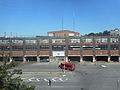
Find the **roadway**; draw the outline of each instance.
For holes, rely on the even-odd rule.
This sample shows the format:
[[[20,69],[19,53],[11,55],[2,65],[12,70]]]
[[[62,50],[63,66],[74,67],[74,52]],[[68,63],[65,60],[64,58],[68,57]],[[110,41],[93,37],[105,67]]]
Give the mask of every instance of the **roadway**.
[[[77,64],[76,66],[76,70],[71,73],[68,73],[67,71],[66,75],[59,73],[61,74],[50,74],[46,73],[42,74],[25,74],[21,75],[22,78],[24,82],[31,85],[35,85],[36,86],[36,90],[70,90],[120,90],[120,64],[118,63],[96,63],[98,64],[90,63],[84,63],[80,64]],[[49,63],[43,64],[36,63],[32,63],[30,64],[24,64],[19,66],[18,68],[22,68],[24,72],[25,71],[34,71],[35,69],[35,73],[37,71],[41,72],[39,71],[49,72],[47,71],[54,72],[63,72],[57,68],[58,64],[47,64]],[[47,86],[49,78],[52,82],[52,84],[51,86]]]

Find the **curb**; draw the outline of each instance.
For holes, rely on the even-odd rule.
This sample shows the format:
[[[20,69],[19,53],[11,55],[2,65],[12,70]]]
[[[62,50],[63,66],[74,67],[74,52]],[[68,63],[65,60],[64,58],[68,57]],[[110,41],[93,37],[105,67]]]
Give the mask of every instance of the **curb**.
[[[63,72],[22,72],[22,74],[64,74]],[[74,73],[72,72],[65,72],[65,74],[70,74]]]

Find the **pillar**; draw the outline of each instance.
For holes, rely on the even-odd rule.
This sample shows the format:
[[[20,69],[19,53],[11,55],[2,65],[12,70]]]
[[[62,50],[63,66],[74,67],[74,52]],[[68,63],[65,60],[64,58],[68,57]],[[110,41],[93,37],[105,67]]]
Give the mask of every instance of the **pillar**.
[[[108,62],[110,62],[110,56],[108,56]]]
[[[49,62],[52,62],[52,58],[53,60],[52,56],[49,56]]]
[[[26,58],[24,56],[23,58],[23,62],[26,62]]]
[[[68,57],[65,57],[65,62],[68,62]]]
[[[84,57],[80,56],[80,62],[83,62],[83,58]]]
[[[40,58],[41,57],[37,56],[37,62],[40,62]]]
[[[118,62],[120,62],[120,55],[118,58]]]
[[[93,58],[93,62],[96,62],[96,59],[94,55]]]
[[[14,59],[10,57],[10,62],[14,61],[12,60]]]

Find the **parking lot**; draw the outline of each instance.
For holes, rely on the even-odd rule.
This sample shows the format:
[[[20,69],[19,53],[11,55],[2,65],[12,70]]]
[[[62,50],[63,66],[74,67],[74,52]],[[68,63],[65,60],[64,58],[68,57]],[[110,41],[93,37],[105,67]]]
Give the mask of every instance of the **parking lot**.
[[[24,74],[21,76],[24,82],[28,84],[34,85],[36,86],[36,90],[57,90],[55,89],[62,90],[97,90],[120,90],[120,64],[118,63],[84,63],[76,64],[76,70],[70,73],[68,70],[64,76],[64,73],[59,69],[58,68],[58,64],[52,64],[46,63],[48,64],[30,63],[32,64],[23,64],[18,67],[23,69],[23,71],[29,70],[29,71],[42,72],[44,71],[44,73],[40,73],[38,74],[34,73],[30,74]],[[48,86],[48,82],[49,78],[52,82],[52,85],[50,86]],[[30,67],[34,69],[29,69]],[[57,72],[61,72],[62,73],[57,73]],[[52,73],[47,73],[50,72]]]

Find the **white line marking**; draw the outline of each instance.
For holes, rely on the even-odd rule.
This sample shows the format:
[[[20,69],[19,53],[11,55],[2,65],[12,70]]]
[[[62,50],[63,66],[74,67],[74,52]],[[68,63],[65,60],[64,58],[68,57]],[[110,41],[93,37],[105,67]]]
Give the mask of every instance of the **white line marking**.
[[[66,75],[63,75],[64,78]]]
[[[34,81],[31,79],[36,79],[34,77],[27,79],[30,81]]]
[[[61,78],[59,78],[60,81],[65,81]]]
[[[64,79],[67,80],[68,80],[68,78]]]
[[[59,80],[63,82],[68,80],[68,78],[67,78],[63,80],[63,78],[59,78]]]
[[[101,67],[106,68],[108,66],[102,65],[101,66]]]
[[[45,78],[44,77],[44,81],[48,81],[47,82],[49,81]]]
[[[51,79],[53,80],[51,81],[56,81],[57,78],[59,78],[59,77],[55,77]]]
[[[36,79],[39,83],[40,79],[40,78],[36,78]]]

